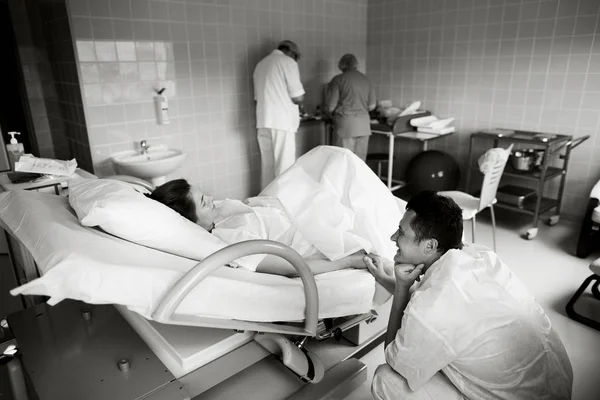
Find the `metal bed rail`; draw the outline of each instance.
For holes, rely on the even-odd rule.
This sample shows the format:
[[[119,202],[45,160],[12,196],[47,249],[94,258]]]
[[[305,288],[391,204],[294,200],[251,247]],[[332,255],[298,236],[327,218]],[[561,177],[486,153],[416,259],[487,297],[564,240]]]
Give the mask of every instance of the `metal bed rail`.
[[[307,336],[315,336],[318,322],[318,295],[316,283],[310,269],[304,260],[299,254],[289,247],[277,242],[268,240],[251,240],[231,245],[214,253],[196,265],[189,271],[168,291],[152,313],[152,319],[160,323],[255,331]],[[200,282],[216,270],[237,259],[252,254],[269,254],[278,256],[291,263],[298,273],[302,281],[306,303],[304,328],[270,323],[262,323],[206,317],[177,315],[175,312],[177,308],[194,287]]]

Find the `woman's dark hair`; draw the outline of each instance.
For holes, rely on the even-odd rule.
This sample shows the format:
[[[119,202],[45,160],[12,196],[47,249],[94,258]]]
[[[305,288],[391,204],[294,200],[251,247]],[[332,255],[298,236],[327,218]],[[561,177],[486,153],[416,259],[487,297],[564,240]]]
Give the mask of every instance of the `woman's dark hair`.
[[[152,193],[146,196],[167,206],[174,210],[184,217],[195,223],[197,222],[196,206],[190,191],[191,187],[189,183],[184,179],[176,179],[168,182],[160,186],[156,187]]]
[[[425,239],[435,238],[438,242],[438,250],[443,253],[450,249],[462,249],[463,222],[461,209],[451,198],[440,195],[433,191],[423,191],[411,197],[405,209],[414,211],[416,215],[412,221],[411,226],[415,233],[415,240],[418,242]]]
[[[342,71],[344,72],[348,70],[356,69],[358,65],[358,62],[356,58],[353,54],[344,54],[340,59],[338,63],[338,68]]]

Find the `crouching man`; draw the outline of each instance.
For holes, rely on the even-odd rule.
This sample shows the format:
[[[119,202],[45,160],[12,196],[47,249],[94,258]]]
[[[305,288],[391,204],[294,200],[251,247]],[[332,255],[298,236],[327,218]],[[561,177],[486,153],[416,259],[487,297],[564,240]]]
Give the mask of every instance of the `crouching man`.
[[[571,364],[564,347],[543,310],[507,266],[489,249],[477,245],[462,246],[462,210],[450,199],[431,192],[422,192],[411,198],[397,230],[391,238],[398,247],[393,262],[374,256],[365,257],[365,263],[380,284],[393,294],[393,303],[385,341],[386,364],[379,366],[375,373],[371,390],[375,399],[570,399],[573,377]]]

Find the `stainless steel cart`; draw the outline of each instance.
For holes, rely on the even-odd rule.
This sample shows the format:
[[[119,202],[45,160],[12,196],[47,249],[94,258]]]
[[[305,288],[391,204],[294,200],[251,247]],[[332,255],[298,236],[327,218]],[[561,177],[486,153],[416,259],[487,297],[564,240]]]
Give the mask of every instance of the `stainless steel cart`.
[[[493,147],[498,147],[501,142],[508,143],[518,143],[543,150],[542,164],[530,171],[522,171],[514,169],[509,162],[504,171],[503,176],[522,179],[537,182],[537,188],[534,195],[529,197],[520,205],[512,204],[498,200],[497,206],[523,213],[533,215],[533,223],[524,233],[523,237],[530,240],[536,237],[538,232],[538,222],[541,214],[554,210],[554,214],[547,221],[550,226],[557,224],[559,220],[569,161],[572,150],[587,140],[590,136],[584,136],[577,138],[567,135],[503,129],[493,129],[475,133],[471,135],[467,173],[467,193],[471,187],[471,172],[473,164],[473,148],[476,140],[493,140]],[[543,196],[546,183],[560,176],[560,184],[557,197],[553,198]],[[559,167],[549,165],[555,155],[558,155],[563,164]]]

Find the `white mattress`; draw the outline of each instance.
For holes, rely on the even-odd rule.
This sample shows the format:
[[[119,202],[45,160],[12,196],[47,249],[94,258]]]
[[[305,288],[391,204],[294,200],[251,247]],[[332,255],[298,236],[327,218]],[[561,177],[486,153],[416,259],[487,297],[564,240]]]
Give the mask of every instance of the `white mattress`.
[[[75,299],[94,304],[119,304],[148,318],[157,304],[166,292],[183,274],[198,262],[127,242],[97,230],[81,226],[65,198],[42,193],[14,191],[0,194],[0,217],[5,227],[26,246],[37,263],[42,277],[10,291],[14,294],[50,296],[49,304],[55,304],[66,298]],[[176,313],[181,314],[253,321],[296,321],[304,319],[305,300],[301,280],[223,267],[199,284],[182,303]],[[371,274],[364,270],[344,270],[315,276],[319,297],[319,318],[326,318],[364,313],[384,302],[388,297],[375,282]]]

